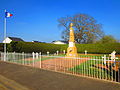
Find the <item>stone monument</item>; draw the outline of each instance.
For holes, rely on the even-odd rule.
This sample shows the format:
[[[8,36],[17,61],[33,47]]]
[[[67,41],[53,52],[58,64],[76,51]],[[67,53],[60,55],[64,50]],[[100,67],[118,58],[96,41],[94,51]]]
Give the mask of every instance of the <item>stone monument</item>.
[[[70,26],[70,32],[69,36],[70,34],[69,39],[69,45],[67,49],[67,53],[66,56],[69,57],[77,57],[78,56],[77,51],[77,49],[75,45],[74,34],[73,23],[71,23]]]

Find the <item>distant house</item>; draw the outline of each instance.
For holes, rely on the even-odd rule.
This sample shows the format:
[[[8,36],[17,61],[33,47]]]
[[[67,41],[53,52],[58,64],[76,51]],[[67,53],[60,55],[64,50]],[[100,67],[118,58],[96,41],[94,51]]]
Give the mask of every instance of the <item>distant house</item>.
[[[6,38],[4,41],[3,39],[3,43],[6,43],[4,42],[9,43],[13,41],[24,41],[20,38],[14,37],[6,37]]]
[[[68,44],[68,41],[58,40],[56,41],[52,41],[53,44]]]
[[[38,43],[45,43],[47,42],[35,41],[34,40],[31,42]]]
[[[39,41],[33,41],[35,40],[31,41],[34,42],[39,43]]]

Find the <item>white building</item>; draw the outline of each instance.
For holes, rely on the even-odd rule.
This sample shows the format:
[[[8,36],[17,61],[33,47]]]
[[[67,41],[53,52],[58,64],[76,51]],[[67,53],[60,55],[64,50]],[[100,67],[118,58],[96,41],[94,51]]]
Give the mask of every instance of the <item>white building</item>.
[[[32,40],[34,41],[31,42],[39,43],[39,41]]]
[[[67,41],[57,40],[58,41],[54,41],[51,43],[56,44],[68,44],[68,42]]]
[[[13,41],[24,41],[20,38],[12,37],[6,37],[5,41],[4,39],[3,42],[4,43],[9,43]]]

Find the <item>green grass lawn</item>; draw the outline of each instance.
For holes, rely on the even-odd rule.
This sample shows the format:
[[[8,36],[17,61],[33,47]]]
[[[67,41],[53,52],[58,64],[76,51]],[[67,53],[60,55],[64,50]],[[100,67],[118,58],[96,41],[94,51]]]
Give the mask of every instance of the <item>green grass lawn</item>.
[[[43,61],[43,60],[49,60],[49,59],[53,59],[57,57],[50,57],[48,56],[48,57],[44,57],[43,55],[41,58],[35,59],[34,60],[30,60],[28,59],[28,60],[23,60],[22,57],[21,58],[17,58],[14,60],[13,59],[10,59],[7,61],[14,62],[14,63],[19,63],[19,64],[30,64],[34,62],[37,62],[40,61],[40,60]],[[28,57],[28,58],[32,58],[32,57]],[[27,58],[26,59],[27,59]]]
[[[85,61],[85,62],[80,64],[80,65],[75,66],[74,68],[70,68],[69,70],[75,73],[80,74],[87,76],[89,76],[98,78],[105,79],[106,78],[107,79],[111,79],[112,76],[109,75],[110,72],[104,69],[99,68],[95,65],[100,64],[102,64],[103,66],[103,62],[99,60],[87,60],[89,61]]]

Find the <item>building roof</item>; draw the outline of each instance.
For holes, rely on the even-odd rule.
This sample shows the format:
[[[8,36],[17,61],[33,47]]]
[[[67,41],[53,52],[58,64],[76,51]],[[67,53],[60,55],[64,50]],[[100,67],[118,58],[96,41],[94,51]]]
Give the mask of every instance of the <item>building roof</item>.
[[[13,41],[25,41],[21,39],[22,38],[12,37],[7,37],[9,38]]]

